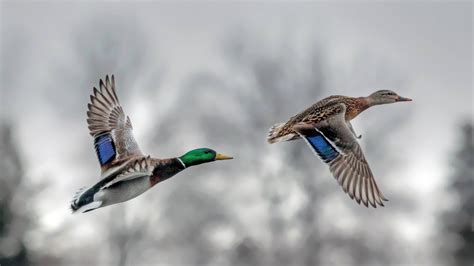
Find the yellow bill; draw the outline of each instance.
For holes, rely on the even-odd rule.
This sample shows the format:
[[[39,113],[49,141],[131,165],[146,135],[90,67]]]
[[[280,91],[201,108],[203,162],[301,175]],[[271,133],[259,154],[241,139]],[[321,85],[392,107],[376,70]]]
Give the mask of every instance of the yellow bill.
[[[233,159],[233,157],[232,156],[228,156],[223,154],[217,153],[215,159],[216,160],[226,160]]]

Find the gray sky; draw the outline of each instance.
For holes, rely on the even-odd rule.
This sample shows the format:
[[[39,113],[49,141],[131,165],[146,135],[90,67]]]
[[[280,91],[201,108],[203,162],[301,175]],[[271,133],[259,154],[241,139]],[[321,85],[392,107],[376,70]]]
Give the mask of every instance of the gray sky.
[[[152,76],[155,71],[160,71],[159,84],[142,84],[137,77],[121,76],[117,78],[132,88],[119,84],[119,94],[126,94],[125,90],[142,92],[141,87],[150,85],[163,88],[173,97],[188,76],[195,72],[204,71],[228,75],[222,50],[224,40],[237,32],[252,36],[266,44],[268,53],[274,53],[286,45],[295,49],[295,53],[304,60],[306,48],[316,40],[321,43],[332,68],[328,70],[332,91],[328,94],[341,94],[353,96],[365,96],[378,89],[388,88],[415,100],[411,103],[373,108],[354,121],[355,130],[363,135],[372,130],[377,130],[377,125],[369,123],[376,120],[378,108],[386,108],[386,119],[403,110],[408,121],[401,130],[386,138],[392,147],[399,147],[406,164],[393,179],[398,178],[410,183],[410,189],[417,193],[426,213],[417,214],[421,217],[437,208],[427,199],[442,189],[449,153],[452,149],[456,126],[461,120],[473,118],[472,58],[472,2],[462,2],[450,4],[437,2],[397,3],[307,3],[303,4],[205,3],[119,3],[113,2],[91,3],[51,3],[47,2],[17,3],[3,1],[1,5],[2,81],[0,91],[2,116],[20,121],[16,126],[28,169],[27,175],[35,182],[48,178],[52,171],[68,170],[76,173],[75,178],[97,174],[88,170],[82,174],[83,165],[75,165],[75,159],[67,156],[81,148],[68,144],[76,140],[87,140],[85,121],[87,95],[103,75],[120,67],[121,59],[110,70],[101,65],[96,77],[87,80],[73,75],[85,88],[78,94],[62,94],[64,102],[73,104],[73,114],[65,116],[58,111],[62,103],[49,93],[49,86],[64,86],[66,91],[69,84],[57,84],[58,69],[73,74],[76,63],[81,60],[81,51],[74,50],[70,32],[88,22],[94,32],[94,23],[120,23],[117,29],[125,35],[137,31],[146,35],[147,56],[136,74]],[[160,120],[160,111],[167,108],[168,101],[156,105],[155,101],[140,99],[140,93],[129,93],[133,100],[125,107],[132,119],[138,140],[151,136],[143,107],[153,105]],[[39,219],[46,230],[53,230],[69,217],[67,210],[49,209],[46,202],[38,207],[45,214]],[[59,200],[69,202],[71,186],[67,178],[61,180],[54,178],[51,185],[65,190],[57,194]],[[48,137],[38,141],[35,137],[38,132]],[[298,88],[288,88],[294,95],[298,98]],[[294,106],[295,111],[303,110],[306,106]],[[416,225],[411,225],[413,230],[422,230]],[[94,164],[93,153],[88,163]],[[382,67],[387,62],[391,68]],[[157,153],[145,148],[145,152]],[[382,171],[373,165],[377,173]],[[40,149],[43,156],[37,156]]]

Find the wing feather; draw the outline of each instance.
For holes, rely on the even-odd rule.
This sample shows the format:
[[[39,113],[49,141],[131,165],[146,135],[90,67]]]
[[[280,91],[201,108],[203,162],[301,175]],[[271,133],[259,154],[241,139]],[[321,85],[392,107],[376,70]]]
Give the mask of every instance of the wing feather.
[[[376,183],[371,170],[359,145],[356,139],[352,133],[345,120],[346,106],[342,103],[333,106],[333,109],[327,112],[335,114],[322,121],[312,124],[300,123],[294,126],[293,130],[298,133],[324,162],[328,164],[331,172],[344,191],[346,193],[359,204],[362,202],[367,208],[369,204],[374,207],[384,206],[383,201],[388,201],[381,192]],[[320,135],[324,141],[319,138]]]
[[[99,90],[95,86],[88,105],[87,120],[90,135],[94,137],[94,142],[97,148],[98,137],[108,135],[113,141],[116,152],[113,159],[104,164],[101,160],[102,172],[104,172],[115,164],[115,162],[124,160],[133,157],[143,155],[138,146],[134,138],[132,131],[133,128],[129,117],[125,115],[118,99],[115,89],[115,80],[113,74],[110,79],[106,76],[105,81],[101,79],[99,83]],[[100,150],[102,149],[97,149],[99,158],[101,157]]]
[[[141,157],[133,160],[128,163],[117,176],[110,180],[102,186],[102,189],[106,189],[120,182],[127,181],[138,178],[145,177],[150,177],[152,174],[153,168],[151,160],[152,160],[150,156],[145,157]]]

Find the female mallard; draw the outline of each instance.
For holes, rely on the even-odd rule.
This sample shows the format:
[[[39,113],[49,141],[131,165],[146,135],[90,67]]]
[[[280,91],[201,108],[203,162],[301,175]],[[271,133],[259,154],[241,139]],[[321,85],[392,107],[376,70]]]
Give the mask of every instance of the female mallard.
[[[371,106],[412,100],[399,96],[391,90],[380,90],[367,97],[360,97],[356,98],[343,96],[330,96],[316,103],[304,111],[290,118],[288,122],[276,124],[271,128],[267,139],[269,144],[303,138],[306,142],[324,162],[328,164],[331,172],[346,193],[358,203],[362,202],[367,208],[369,203],[374,207],[378,205],[383,206],[383,201],[387,201],[377,186],[369,166],[357,141],[362,136],[357,136],[350,122],[353,118]]]
[[[102,172],[100,181],[89,188],[78,191],[72,201],[71,208],[74,212],[85,212],[129,200],[143,193],[158,183],[175,175],[188,167],[218,160],[232,159],[232,157],[220,154],[211,149],[205,148],[192,150],[179,157],[166,159],[157,159],[146,156],[141,152],[132,134],[132,126],[129,117],[124,114],[115,91],[115,83],[113,74],[110,79],[106,76],[105,83],[100,79],[100,90],[94,89],[94,95],[91,95],[91,102],[88,106],[87,119],[89,131],[94,138],[94,144]]]

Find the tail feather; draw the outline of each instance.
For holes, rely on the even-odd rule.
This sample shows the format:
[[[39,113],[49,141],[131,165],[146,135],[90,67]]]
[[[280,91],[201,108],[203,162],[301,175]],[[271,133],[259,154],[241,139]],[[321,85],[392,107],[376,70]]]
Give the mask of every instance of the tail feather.
[[[102,201],[94,201],[88,204],[84,204],[86,205],[81,206],[75,210],[73,210],[73,213],[77,213],[77,212],[81,213],[85,213],[86,212],[91,211],[100,207],[101,207],[102,203]]]
[[[79,199],[81,195],[85,192],[86,188],[87,187],[82,187],[77,191],[76,192],[71,201],[71,209],[72,207]]]
[[[270,128],[269,131],[267,139],[268,143],[272,144],[278,142],[290,140],[294,138],[296,134],[292,133],[286,134],[282,134],[281,130],[285,124],[286,123],[277,123]]]
[[[93,195],[88,195],[91,194],[89,190],[85,187],[83,187],[78,190],[71,201],[71,203],[70,207],[73,213],[80,212],[85,212],[90,211],[99,207],[102,205],[102,201],[94,201],[93,199]]]

